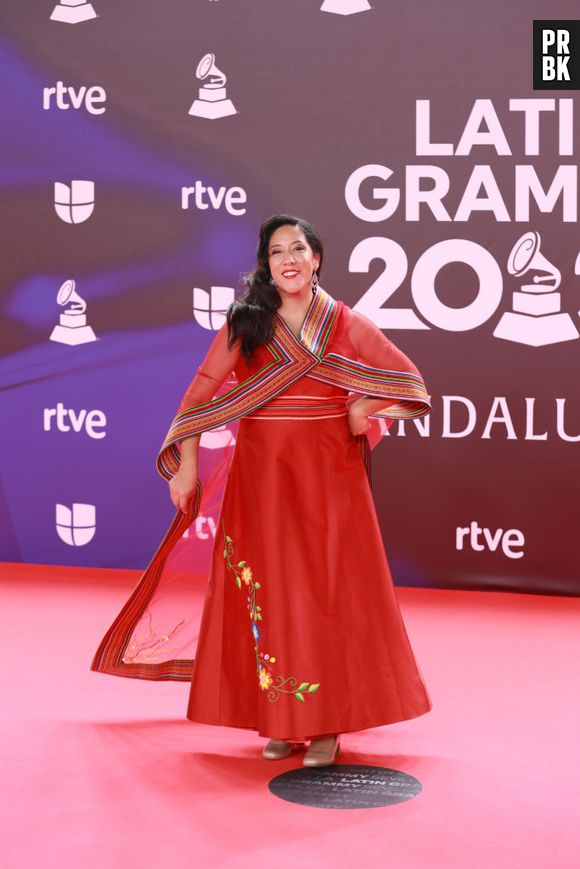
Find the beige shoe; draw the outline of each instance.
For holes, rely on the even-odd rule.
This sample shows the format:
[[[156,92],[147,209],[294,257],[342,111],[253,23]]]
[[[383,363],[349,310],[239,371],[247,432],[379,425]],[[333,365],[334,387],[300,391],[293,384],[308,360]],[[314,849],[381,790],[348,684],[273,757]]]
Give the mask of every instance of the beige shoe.
[[[337,755],[340,754],[340,733],[334,736],[317,739],[312,741],[310,747],[306,753],[303,760],[303,765],[309,767],[327,766],[333,764]]]
[[[298,747],[304,744],[303,742],[294,742],[277,739],[270,739],[264,748],[262,753],[264,758],[273,760],[282,759],[289,756],[293,751],[295,747]]]

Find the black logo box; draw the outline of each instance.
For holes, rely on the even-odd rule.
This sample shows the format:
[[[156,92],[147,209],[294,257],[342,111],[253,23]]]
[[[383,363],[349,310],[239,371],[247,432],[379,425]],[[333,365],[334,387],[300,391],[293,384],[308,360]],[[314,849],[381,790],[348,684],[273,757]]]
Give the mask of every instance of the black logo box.
[[[575,90],[580,89],[580,20],[533,20],[533,90]],[[543,57],[548,57],[554,60],[548,65],[553,66],[556,77],[543,76],[546,71]],[[544,33],[548,34],[549,45],[544,46]],[[565,70],[569,74],[569,80],[562,74]],[[561,50],[567,47],[569,54]],[[564,34],[559,35],[558,30]]]

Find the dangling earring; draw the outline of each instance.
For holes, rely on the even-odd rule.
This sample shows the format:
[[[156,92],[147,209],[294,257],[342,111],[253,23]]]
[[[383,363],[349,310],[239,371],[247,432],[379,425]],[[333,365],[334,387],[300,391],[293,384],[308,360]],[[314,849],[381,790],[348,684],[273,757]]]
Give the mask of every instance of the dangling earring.
[[[318,278],[317,273],[318,272],[314,271],[312,277],[312,288],[313,292],[315,291],[318,285]]]
[[[277,289],[277,286],[275,282],[271,276],[268,283],[275,289]]]

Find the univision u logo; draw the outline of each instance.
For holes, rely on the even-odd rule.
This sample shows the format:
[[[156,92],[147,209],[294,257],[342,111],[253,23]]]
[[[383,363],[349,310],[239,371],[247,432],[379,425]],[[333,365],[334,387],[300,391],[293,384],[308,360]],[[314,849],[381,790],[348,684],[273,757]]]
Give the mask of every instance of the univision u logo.
[[[94,209],[95,193],[95,187],[94,182],[86,180],[72,180],[70,185],[60,182],[55,182],[54,189],[54,202],[57,215],[65,222],[72,224],[82,223],[90,217]]]
[[[96,510],[93,504],[73,503],[72,510],[64,505],[56,504],[56,528],[59,538],[65,543],[71,546],[82,546],[87,544],[94,538],[96,527]]]
[[[220,329],[226,321],[226,313],[229,306],[234,300],[235,294],[234,288],[222,286],[212,286],[209,292],[197,287],[193,287],[193,309],[195,321],[205,329],[216,331]]]

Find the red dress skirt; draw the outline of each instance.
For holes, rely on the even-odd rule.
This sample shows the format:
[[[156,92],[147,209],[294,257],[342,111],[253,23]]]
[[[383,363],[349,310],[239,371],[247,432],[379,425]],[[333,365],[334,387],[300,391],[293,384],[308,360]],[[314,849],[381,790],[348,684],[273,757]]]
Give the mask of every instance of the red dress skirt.
[[[287,739],[309,738],[378,726],[416,717],[433,708],[405,630],[389,569],[363,456],[347,422],[345,390],[304,377],[263,407],[241,420],[218,521],[186,715],[191,721],[253,729],[265,737]]]

